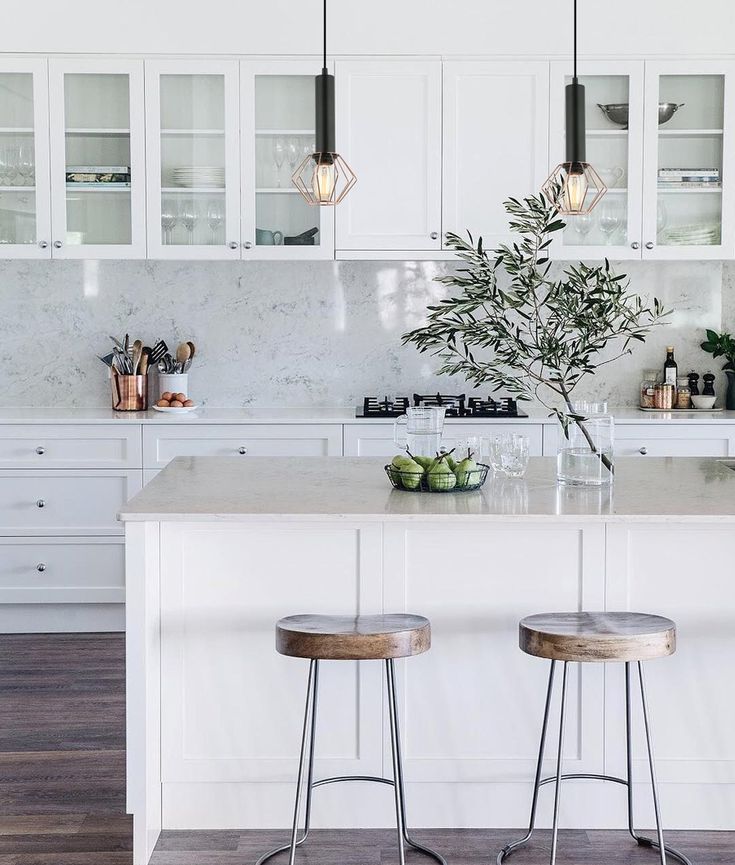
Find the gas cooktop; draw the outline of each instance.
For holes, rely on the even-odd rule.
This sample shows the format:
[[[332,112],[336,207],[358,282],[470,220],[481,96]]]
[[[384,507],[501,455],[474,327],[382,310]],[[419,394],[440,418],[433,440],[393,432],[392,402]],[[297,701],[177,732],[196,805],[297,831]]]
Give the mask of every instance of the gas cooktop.
[[[470,397],[467,399],[465,394],[451,395],[437,393],[432,395],[413,394],[412,401],[407,397],[387,396],[381,399],[376,397],[365,397],[362,405],[357,408],[357,418],[394,418],[404,414],[408,406],[423,407],[445,406],[445,418],[524,418],[528,415],[520,410],[515,399],[509,397],[487,398]]]

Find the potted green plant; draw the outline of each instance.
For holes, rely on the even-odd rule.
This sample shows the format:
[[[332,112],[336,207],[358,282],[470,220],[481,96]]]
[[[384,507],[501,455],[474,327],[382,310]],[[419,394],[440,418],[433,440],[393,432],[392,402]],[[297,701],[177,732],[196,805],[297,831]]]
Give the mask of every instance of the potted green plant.
[[[728,382],[726,397],[726,409],[735,411],[735,339],[728,333],[719,333],[708,329],[706,333],[706,340],[700,344],[701,348],[715,358],[724,357],[726,362],[722,367],[726,374]]]
[[[648,332],[666,314],[657,298],[649,304],[630,291],[626,275],[614,273],[607,259],[602,265],[572,264],[562,268],[552,265],[548,252],[553,236],[566,226],[541,195],[520,200],[508,199],[504,204],[512,231],[520,235],[516,243],[500,246],[489,255],[480,239],[475,243],[468,232],[468,240],[448,233],[447,244],[464,264],[453,273],[437,279],[451,288],[450,295],[428,310],[428,323],[402,336],[404,343],[412,343],[422,352],[430,351],[441,359],[439,374],[461,374],[474,386],[504,391],[520,400],[539,399],[560,421],[564,434],[561,448],[589,457],[575,479],[562,464],[561,450],[559,479],[580,483],[603,483],[612,480],[613,464],[611,446],[586,412],[575,407],[573,393],[583,379],[632,351],[633,344],[644,341]]]

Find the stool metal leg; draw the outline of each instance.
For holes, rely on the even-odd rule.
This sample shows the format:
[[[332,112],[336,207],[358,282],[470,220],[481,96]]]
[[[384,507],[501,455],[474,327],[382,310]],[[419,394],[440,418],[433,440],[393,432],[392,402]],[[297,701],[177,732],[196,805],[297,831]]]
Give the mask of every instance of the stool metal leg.
[[[564,661],[562,679],[562,687],[560,711],[560,719],[557,758],[557,763],[554,806],[553,811],[552,841],[550,859],[550,865],[555,865],[557,850],[559,811],[562,775],[562,766],[566,713],[566,698],[568,675],[568,661]]]
[[[399,860],[400,865],[404,865],[405,859],[404,842],[418,851],[432,858],[441,865],[446,865],[445,859],[437,852],[413,840],[407,828],[405,790],[399,728],[397,691],[395,681],[395,669],[393,659],[387,659],[386,664],[386,680],[388,695],[388,701],[393,769],[394,786],[396,806],[396,819],[398,834]]]

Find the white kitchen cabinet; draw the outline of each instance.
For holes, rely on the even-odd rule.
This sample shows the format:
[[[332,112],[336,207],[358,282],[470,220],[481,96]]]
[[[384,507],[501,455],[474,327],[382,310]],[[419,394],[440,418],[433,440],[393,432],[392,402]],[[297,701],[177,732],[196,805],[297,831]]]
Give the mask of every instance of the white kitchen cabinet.
[[[145,213],[145,159],[143,60],[54,60],[49,62],[50,142],[53,258],[146,258]],[[130,182],[67,182],[67,174],[80,173],[80,168],[95,172],[113,169],[123,175],[129,172]]]
[[[454,448],[457,443],[470,437],[486,438],[499,433],[515,433],[527,436],[529,440],[529,451],[531,456],[540,456],[542,452],[542,424],[521,422],[515,423],[503,421],[495,424],[491,421],[473,422],[449,421],[445,423],[442,439],[442,445],[448,449]],[[344,456],[383,456],[390,459],[399,452],[394,440],[392,424],[353,423],[344,425]]]
[[[230,456],[244,458],[248,456],[338,456],[342,454],[342,426],[338,424],[193,424],[185,426],[155,425],[145,425],[143,434],[144,469],[161,468],[176,456]]]
[[[607,193],[590,214],[568,217],[566,230],[556,234],[551,249],[554,258],[575,259],[601,259],[606,257],[616,260],[640,259],[642,255],[642,206],[644,110],[644,61],[586,61],[580,63],[580,82],[585,88],[586,138],[587,161],[594,167],[608,188]],[[550,138],[549,171],[565,159],[565,88],[571,81],[571,69],[569,60],[551,63],[550,107]],[[601,107],[611,104],[627,104],[629,121],[626,129],[610,121]]]
[[[239,64],[234,60],[185,60],[145,60],[148,247],[149,258],[188,259],[221,259],[238,260],[240,256],[240,195]]]
[[[334,255],[334,208],[311,206],[302,197],[290,179],[294,171],[315,148],[315,78],[321,67],[321,58],[296,61],[243,61],[240,65],[240,113],[242,162],[241,177],[242,199],[242,259],[332,259]]]
[[[2,59],[0,63],[0,171],[0,257],[17,259],[51,258],[51,229],[49,175],[49,137],[47,62],[42,59]]]
[[[396,60],[346,61],[336,63],[337,146],[357,176],[357,184],[340,205],[337,214],[337,249],[376,251],[398,250],[421,251],[441,249],[441,190],[442,66],[439,60]]]
[[[697,423],[683,423],[647,422],[643,421],[639,423],[619,423],[615,425],[614,455],[620,457],[636,456],[669,457],[700,456],[725,457],[735,455],[735,426],[724,423],[701,424]],[[549,424],[544,427],[544,456],[556,456],[559,441],[562,434],[558,424]]]
[[[475,241],[481,236],[486,249],[491,249],[510,240],[512,236],[508,228],[508,216],[503,207],[503,200],[537,194],[548,173],[549,64],[545,62],[513,61],[448,61],[444,63],[443,138],[443,203],[442,232],[450,231],[465,237],[469,229]]]
[[[142,465],[142,441],[141,430],[138,425],[74,424],[0,424],[0,468],[15,469],[74,469],[135,468]]]

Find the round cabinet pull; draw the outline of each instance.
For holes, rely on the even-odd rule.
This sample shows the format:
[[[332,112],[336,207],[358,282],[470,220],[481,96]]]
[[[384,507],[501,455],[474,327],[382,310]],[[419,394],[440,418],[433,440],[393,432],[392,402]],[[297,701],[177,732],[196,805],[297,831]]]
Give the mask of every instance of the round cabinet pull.
[[[650,241],[645,244],[645,248],[649,250],[653,249],[654,247],[654,243]]]
[[[44,447],[40,446],[39,446],[35,449],[35,453],[38,455],[44,455],[46,451]]]
[[[639,242],[635,241],[631,243],[631,248],[635,250],[639,249],[641,247],[640,246]]]
[[[54,248],[58,249],[62,248],[63,244],[61,240],[55,240],[53,244]]]
[[[38,243],[39,248],[44,249],[48,248],[48,242],[44,240],[40,240]]]
[[[249,249],[248,250],[252,248],[252,244],[250,241],[246,241],[243,245],[245,249]]]
[[[228,247],[233,250],[234,250],[238,249],[239,245],[236,241],[232,241],[228,243]]]
[[[244,455],[247,454],[247,448],[243,446],[242,446],[238,448],[238,452],[240,455]]]
[[[433,241],[434,240],[438,239],[438,232],[434,231],[435,232],[431,232],[430,237]]]
[[[44,499],[41,499],[37,500],[36,505],[39,508],[44,508],[46,504]]]
[[[643,446],[639,448],[639,453],[642,455],[646,455],[647,453],[647,447],[645,446]]]
[[[47,567],[45,563],[38,563],[36,566],[36,570],[41,573],[45,571]]]

